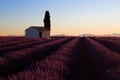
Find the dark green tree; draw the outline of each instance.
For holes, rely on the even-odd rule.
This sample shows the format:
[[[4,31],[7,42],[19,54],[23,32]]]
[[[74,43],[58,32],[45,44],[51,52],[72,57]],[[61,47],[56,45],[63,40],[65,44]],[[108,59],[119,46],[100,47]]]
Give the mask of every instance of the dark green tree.
[[[50,19],[50,15],[49,11],[47,11],[45,12],[44,23],[44,27],[48,29],[49,31],[51,26]]]

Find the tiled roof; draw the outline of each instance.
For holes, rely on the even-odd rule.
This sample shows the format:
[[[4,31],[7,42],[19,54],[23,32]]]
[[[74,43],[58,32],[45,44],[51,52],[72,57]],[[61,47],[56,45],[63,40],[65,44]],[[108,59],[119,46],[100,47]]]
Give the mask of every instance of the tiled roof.
[[[37,31],[39,31],[39,32],[43,32],[43,31],[50,31],[44,27],[41,27],[41,26],[31,26],[30,28],[33,28],[36,29]],[[28,29],[29,29],[29,28]]]

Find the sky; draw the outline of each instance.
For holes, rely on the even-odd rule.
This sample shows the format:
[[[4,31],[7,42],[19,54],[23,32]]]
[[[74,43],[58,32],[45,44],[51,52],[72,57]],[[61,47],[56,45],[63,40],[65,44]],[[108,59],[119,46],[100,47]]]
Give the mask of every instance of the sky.
[[[0,36],[13,35],[23,35],[25,34],[24,30],[30,26],[42,26],[44,25],[43,21],[46,9],[47,10],[49,10],[51,18],[51,35],[65,34],[66,35],[73,35],[78,36],[82,34],[92,34],[99,35],[116,33],[120,33],[120,0],[0,0]]]

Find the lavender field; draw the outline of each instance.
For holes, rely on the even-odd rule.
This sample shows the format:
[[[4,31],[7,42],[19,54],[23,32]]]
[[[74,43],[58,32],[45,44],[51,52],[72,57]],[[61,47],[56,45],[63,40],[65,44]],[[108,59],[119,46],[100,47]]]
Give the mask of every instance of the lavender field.
[[[120,80],[120,37],[53,37],[50,39],[27,39],[23,37],[0,37],[0,80]]]

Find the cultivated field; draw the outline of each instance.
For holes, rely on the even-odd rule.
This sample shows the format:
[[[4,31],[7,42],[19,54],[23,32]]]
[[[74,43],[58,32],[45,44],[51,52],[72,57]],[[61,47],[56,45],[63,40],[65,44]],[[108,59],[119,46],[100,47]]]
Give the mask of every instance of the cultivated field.
[[[116,37],[54,37],[51,39],[26,39],[22,37],[0,37],[0,80],[120,80],[120,38]]]

